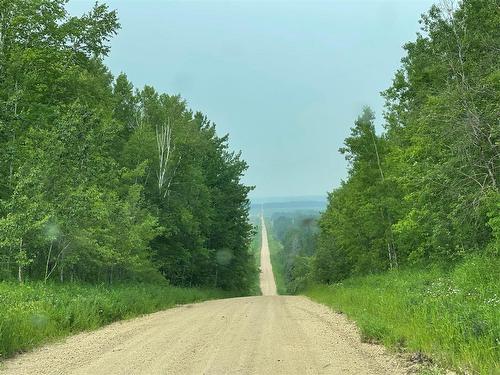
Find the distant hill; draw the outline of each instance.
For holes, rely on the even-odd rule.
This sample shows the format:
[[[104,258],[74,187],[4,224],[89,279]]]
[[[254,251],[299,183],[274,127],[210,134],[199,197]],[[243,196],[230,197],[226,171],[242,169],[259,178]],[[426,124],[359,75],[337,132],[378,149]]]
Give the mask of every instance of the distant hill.
[[[263,210],[265,215],[269,216],[277,212],[289,212],[293,211],[316,212],[325,211],[327,202],[326,197],[320,196],[305,196],[303,197],[275,197],[255,199],[251,200],[251,207],[250,212],[251,216],[256,216],[260,214],[261,210]]]

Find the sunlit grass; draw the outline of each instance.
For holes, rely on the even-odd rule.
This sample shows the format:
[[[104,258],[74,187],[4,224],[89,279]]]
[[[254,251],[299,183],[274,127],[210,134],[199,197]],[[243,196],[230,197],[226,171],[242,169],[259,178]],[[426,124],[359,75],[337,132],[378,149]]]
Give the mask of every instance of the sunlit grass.
[[[130,318],[139,315],[153,312],[180,304],[230,296],[230,294],[215,290],[203,290],[191,288],[179,288],[167,285],[132,284],[116,285],[110,287],[73,284],[57,285],[46,285],[42,283],[29,283],[23,284],[0,282],[0,360],[15,353],[27,350],[51,340],[81,331],[94,329],[117,320]]]
[[[441,271],[406,271],[349,279],[342,283],[328,286],[322,285],[312,287],[304,293],[313,299],[346,314],[357,323],[365,340],[377,340],[393,348],[403,348],[424,353],[442,365],[450,367],[463,372],[483,374],[500,374],[500,260],[476,257],[469,260],[448,273]]]

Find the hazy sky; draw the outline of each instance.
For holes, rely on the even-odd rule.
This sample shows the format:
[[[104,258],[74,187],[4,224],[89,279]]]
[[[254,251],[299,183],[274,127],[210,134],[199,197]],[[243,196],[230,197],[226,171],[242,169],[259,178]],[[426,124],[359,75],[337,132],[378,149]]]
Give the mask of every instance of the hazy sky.
[[[383,105],[379,92],[388,87],[403,55],[402,44],[413,39],[419,28],[418,19],[432,4],[432,0],[368,1],[206,1],[188,2],[184,1],[106,0],[111,9],[117,9],[122,28],[112,42],[112,51],[106,61],[114,75],[124,71],[136,87],[151,84],[159,91],[183,96],[193,110],[200,110],[217,124],[219,134],[229,133],[232,149],[241,150],[250,167],[244,182],[257,186],[252,197],[322,195],[337,186],[346,175],[346,162],[338,152],[354,121],[364,105],[370,105],[375,111],[380,125]],[[95,0],[71,0],[69,6],[70,13],[79,14],[91,7]]]

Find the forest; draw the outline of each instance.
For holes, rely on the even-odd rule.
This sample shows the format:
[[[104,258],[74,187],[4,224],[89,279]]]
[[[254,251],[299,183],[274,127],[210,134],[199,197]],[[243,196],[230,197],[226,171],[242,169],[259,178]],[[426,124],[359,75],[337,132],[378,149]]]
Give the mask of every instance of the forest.
[[[315,255],[319,230],[318,225],[319,213],[313,210],[299,210],[287,212],[274,212],[269,219],[270,228],[269,245],[271,249],[271,253],[273,268],[279,291],[284,294],[293,294],[301,292],[310,284],[313,277],[311,265]]]
[[[313,267],[316,279],[321,282],[332,283],[354,275],[365,275],[407,266],[452,265],[473,254],[481,254],[493,257],[500,255],[500,194],[499,190],[500,168],[500,61],[498,57],[500,41],[498,1],[463,1],[459,8],[433,6],[421,19],[421,30],[416,40],[404,46],[406,53],[400,69],[395,73],[392,85],[382,93],[386,101],[382,135],[375,132],[375,114],[366,107],[355,123],[341,151],[349,162],[348,178],[330,194],[328,207],[319,221],[320,231],[316,256]]]
[[[254,366],[257,342],[282,343],[258,358],[272,359],[272,366],[287,366],[297,357],[294,351],[286,362],[279,356],[291,348],[318,349],[311,334],[338,335],[354,330],[343,315],[357,323],[362,341],[383,343],[399,354],[405,351],[413,352],[417,362],[466,374],[496,374],[500,368],[500,166],[500,9],[498,0],[443,1],[422,15],[416,39],[404,45],[404,55],[389,87],[381,93],[385,102],[384,112],[376,115],[369,105],[363,108],[340,149],[348,164],[347,176],[328,195],[327,207],[321,212],[302,210],[298,202],[254,205],[254,216],[251,221],[249,195],[253,188],[242,181],[249,166],[205,114],[191,109],[183,97],[160,92],[150,85],[135,87],[124,72],[114,75],[105,63],[112,39],[121,30],[117,12],[98,2],[81,16],[71,16],[66,8],[68,0],[0,0],[0,360],[67,335],[182,304],[238,296],[259,295],[261,251],[272,264],[266,274],[276,281],[278,294],[302,294],[309,297],[257,296],[189,306],[192,316],[179,309],[168,316],[195,317],[182,323],[194,333],[180,340],[179,363],[189,358],[195,366],[222,354],[240,365],[240,352],[246,353]],[[358,336],[350,343],[338,352],[361,353]],[[156,333],[163,341],[169,322],[143,331]],[[214,336],[231,349],[234,359],[212,343]],[[330,315],[312,300],[323,303],[339,313]],[[257,232],[261,211],[268,231]],[[296,329],[307,320],[313,329]],[[197,336],[193,330],[209,329]],[[331,354],[329,346],[319,351]]]
[[[110,41],[120,28],[116,12],[99,3],[80,17],[70,16],[65,8],[66,0],[41,0],[37,1],[1,1],[0,26],[0,280],[59,282],[111,283],[128,281],[167,282],[173,285],[217,288],[245,292],[254,281],[257,270],[252,254],[248,250],[253,231],[248,219],[250,187],[240,181],[248,166],[238,153],[231,151],[227,136],[217,136],[215,125],[202,113],[192,111],[181,97],[160,93],[150,86],[135,89],[124,73],[113,76],[102,60],[110,53]]]
[[[382,134],[376,131],[374,112],[366,106],[356,120],[340,151],[349,163],[347,178],[329,194],[327,207],[318,220],[314,245],[310,245],[310,235],[292,228],[304,218],[290,216],[272,217],[275,236],[282,242],[286,253],[298,253],[289,242],[299,234],[300,241],[307,241],[300,249],[309,259],[306,273],[312,281],[329,284],[349,278],[403,268],[440,266],[450,268],[471,256],[480,255],[496,260],[500,254],[500,121],[500,61],[498,57],[500,13],[496,1],[469,0],[461,3],[460,7],[434,6],[421,19],[421,29],[416,40],[405,45],[405,55],[390,87],[382,93],[385,103]],[[292,257],[284,263],[291,267]]]

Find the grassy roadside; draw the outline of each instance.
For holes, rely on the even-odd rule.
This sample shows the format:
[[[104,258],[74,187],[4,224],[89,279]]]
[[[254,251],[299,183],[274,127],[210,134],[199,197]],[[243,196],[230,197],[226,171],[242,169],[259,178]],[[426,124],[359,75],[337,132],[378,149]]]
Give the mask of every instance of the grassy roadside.
[[[498,280],[500,273],[500,260],[485,259],[477,257],[469,260],[450,272],[435,271],[403,271],[350,279],[342,283],[328,286],[324,285],[313,286],[303,293],[317,301],[344,313],[356,322],[366,340],[377,340],[392,348],[404,348],[409,351],[422,353],[431,358],[444,367],[453,368],[466,374],[500,374],[500,284]]]
[[[60,285],[56,284],[30,283],[21,284],[5,282],[0,282],[0,361],[16,353],[30,349],[52,340],[82,331],[94,329],[115,321],[153,312],[181,304],[232,296],[226,292],[188,288],[179,288],[167,285],[131,284],[104,286],[69,284]]]
[[[261,238],[261,230],[260,219],[256,218],[252,223],[255,227],[256,232],[252,239],[250,246],[250,250],[254,257],[257,270],[261,269],[260,268],[260,260]],[[252,295],[261,295],[260,284],[260,280],[259,276],[260,272],[256,272],[252,287],[250,293]]]
[[[276,285],[278,294],[283,295],[287,294],[287,288],[285,282],[285,274],[284,270],[285,262],[283,247],[281,243],[274,237],[273,233],[272,228],[268,220],[266,220],[266,224],[271,262]]]

